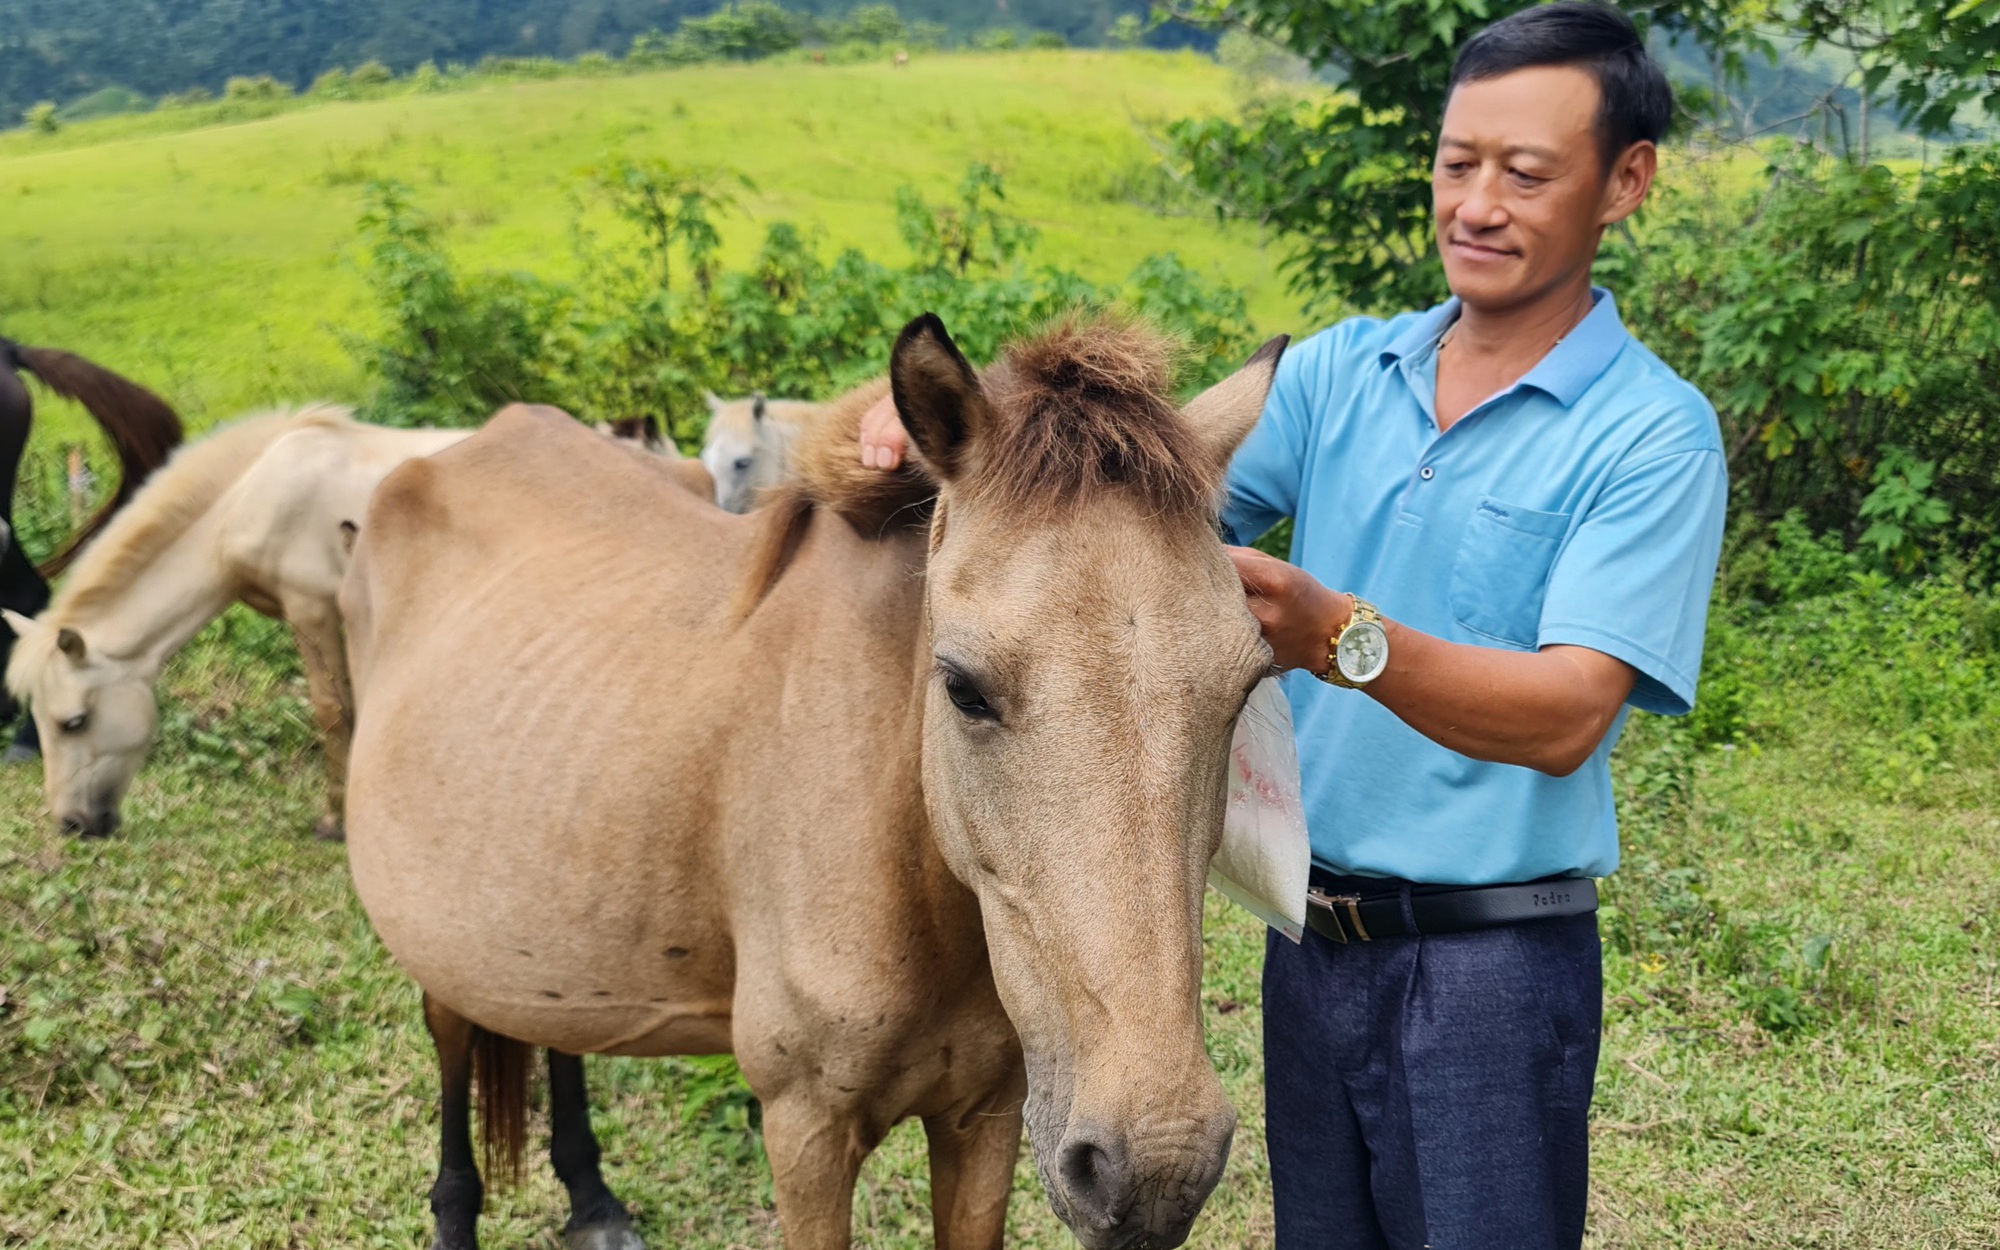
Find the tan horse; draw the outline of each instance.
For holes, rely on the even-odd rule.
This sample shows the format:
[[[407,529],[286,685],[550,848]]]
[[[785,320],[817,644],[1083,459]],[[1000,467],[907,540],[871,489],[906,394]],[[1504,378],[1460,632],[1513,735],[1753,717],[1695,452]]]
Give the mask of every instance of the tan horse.
[[[1258,417],[1283,341],[1181,412],[1166,401],[1167,355],[1150,335],[1112,324],[1059,327],[976,378],[935,317],[906,328],[892,356],[893,390],[926,468],[886,475],[859,465],[858,420],[883,386],[851,394],[806,436],[797,488],[745,519],[659,488],[554,410],[507,409],[469,442],[395,471],[375,495],[342,596],[360,705],[351,776],[350,861],[360,896],[388,948],[421,985],[444,1076],[437,1247],[472,1248],[482,1191],[466,1118],[475,1066],[491,1163],[520,1153],[526,1044],[551,1047],[553,1163],[570,1191],[572,1247],[635,1247],[625,1209],[602,1183],[576,1055],[733,1052],[761,1102],[777,1204],[791,1250],[846,1250],[858,1167],[895,1122],[921,1116],[929,1139],[937,1244],[950,1250],[998,1247],[1024,1115],[1052,1206],[1089,1248],[1178,1246],[1220,1175],[1236,1120],[1204,1051],[1199,993],[1204,872],[1220,838],[1232,721],[1271,661],[1213,526],[1227,459]]]
[[[336,598],[349,553],[341,525],[358,521],[377,482],[399,463],[460,441],[468,431],[387,429],[353,422],[344,407],[320,405],[242,420],[183,448],[84,551],[47,610],[35,619],[5,613],[19,640],[7,668],[7,687],[29,704],[43,743],[46,801],[66,832],[107,837],[119,825],[121,800],[151,747],[157,720],[155,685],[167,660],[230,605],[239,601],[290,623],[300,648],[327,763],[327,799],[315,832],[324,837],[341,837],[351,703]]]
[[[700,458],[715,483],[716,505],[736,514],[750,511],[760,495],[785,482],[789,471],[793,446],[799,435],[825,410],[825,405],[793,400],[771,400],[758,393],[743,400],[725,401],[711,394],[705,398],[711,413]]]

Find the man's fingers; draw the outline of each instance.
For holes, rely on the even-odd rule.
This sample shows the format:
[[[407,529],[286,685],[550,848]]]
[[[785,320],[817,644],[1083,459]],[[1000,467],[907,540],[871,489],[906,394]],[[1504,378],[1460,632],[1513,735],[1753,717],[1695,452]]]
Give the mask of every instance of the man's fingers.
[[[901,466],[908,438],[902,427],[891,396],[885,395],[863,415],[860,425],[860,452],[863,466],[876,469],[892,470]]]

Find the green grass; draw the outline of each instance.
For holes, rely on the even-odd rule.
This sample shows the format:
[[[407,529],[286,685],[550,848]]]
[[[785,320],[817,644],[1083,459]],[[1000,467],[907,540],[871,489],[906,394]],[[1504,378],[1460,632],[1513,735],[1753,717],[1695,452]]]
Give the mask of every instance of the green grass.
[[[1977,722],[1943,712],[1947,672],[1987,673],[1977,658],[1955,668],[1920,641],[1882,661],[1893,673],[1870,686],[1849,685],[1835,647],[1873,621],[1908,616],[1913,640],[1936,636],[1958,601],[1945,591],[1882,605],[1833,606],[1731,628],[1709,675],[1734,743],[1701,749],[1656,721],[1637,724],[1619,759],[1629,856],[1606,897],[1607,1028],[1596,1109],[1591,1247],[1991,1248],[2000,1236],[2000,807],[2000,748],[1977,741]],[[103,845],[65,841],[48,827],[32,767],[0,775],[0,1247],[418,1247],[428,1239],[435,1075],[413,988],[385,956],[353,898],[340,850],[308,839],[320,780],[301,689],[278,628],[239,613],[205,636],[170,671],[166,740],[130,799],[126,833]],[[687,1112],[707,1074],[694,1062],[592,1059],[589,1069],[611,1184],[633,1205],[650,1245],[717,1249],[780,1244],[756,1137]],[[1219,1249],[1271,1244],[1262,1126],[1258,926],[1212,896],[1205,988],[1211,1051],[1243,1120],[1229,1168],[1191,1244]],[[930,1244],[921,1134],[907,1124],[872,1159],[857,1198],[857,1244],[902,1248]],[[556,1248],[565,1205],[544,1166],[522,1188],[489,1198],[488,1245]],[[1073,1244],[1048,1211],[1024,1151],[1008,1244],[1052,1249]],[[1990,674],[1948,696],[1963,710],[2000,699]],[[1946,742],[1920,771],[1890,765],[1913,741]],[[1896,727],[1895,692],[1924,703],[1906,733]],[[1756,689],[1732,693],[1715,675],[1735,667]]]
[[[1146,136],[1161,120],[1231,107],[1230,73],[1195,55],[1065,52],[917,57],[908,68],[782,63],[508,84],[366,102],[293,105],[266,119],[188,129],[189,116],[173,112],[116,117],[68,127],[56,135],[0,134],[0,305],[10,337],[77,350],[160,389],[199,425],[263,404],[313,397],[358,398],[364,383],[339,334],[376,328],[357,264],[355,221],[366,181],[390,176],[415,186],[425,207],[451,223],[450,246],[466,268],[526,269],[558,278],[572,272],[571,197],[578,172],[617,153],[736,171],[755,183],[725,227],[726,257],[743,261],[775,219],[821,229],[828,248],[853,244],[892,260],[906,255],[895,233],[893,195],[904,184],[942,201],[974,160],[992,163],[1007,175],[1011,209],[1042,230],[1041,259],[1075,266],[1093,279],[1120,280],[1147,254],[1176,249],[1195,268],[1247,290],[1259,326],[1272,332],[1307,330],[1253,229],[1216,226],[1208,215],[1161,216],[1141,203],[1158,198],[1156,158]],[[73,437],[75,414],[61,413],[52,429]]]

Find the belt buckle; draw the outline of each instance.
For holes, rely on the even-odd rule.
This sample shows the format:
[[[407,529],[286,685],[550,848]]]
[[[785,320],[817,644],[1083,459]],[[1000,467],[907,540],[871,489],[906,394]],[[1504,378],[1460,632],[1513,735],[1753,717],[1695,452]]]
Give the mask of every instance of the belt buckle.
[[[1361,918],[1359,911],[1360,896],[1355,894],[1331,894],[1318,887],[1308,887],[1308,905],[1321,907],[1333,918],[1337,939],[1343,944],[1350,942],[1348,935],[1350,928],[1355,937],[1364,942],[1372,940]]]

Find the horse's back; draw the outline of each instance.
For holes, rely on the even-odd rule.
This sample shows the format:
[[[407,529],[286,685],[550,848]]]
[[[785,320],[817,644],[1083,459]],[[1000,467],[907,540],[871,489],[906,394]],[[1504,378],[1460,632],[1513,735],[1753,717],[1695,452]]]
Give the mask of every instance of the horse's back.
[[[726,1050],[733,956],[700,806],[707,801],[694,758],[655,759],[657,734],[715,736],[723,709],[683,698],[701,635],[721,627],[729,564],[747,537],[745,521],[724,515],[639,460],[556,411],[510,408],[465,442],[391,472],[372,497],[344,591],[359,710],[350,783],[349,848],[357,889],[389,948],[428,990],[476,1021],[513,1037],[572,1050]]]

